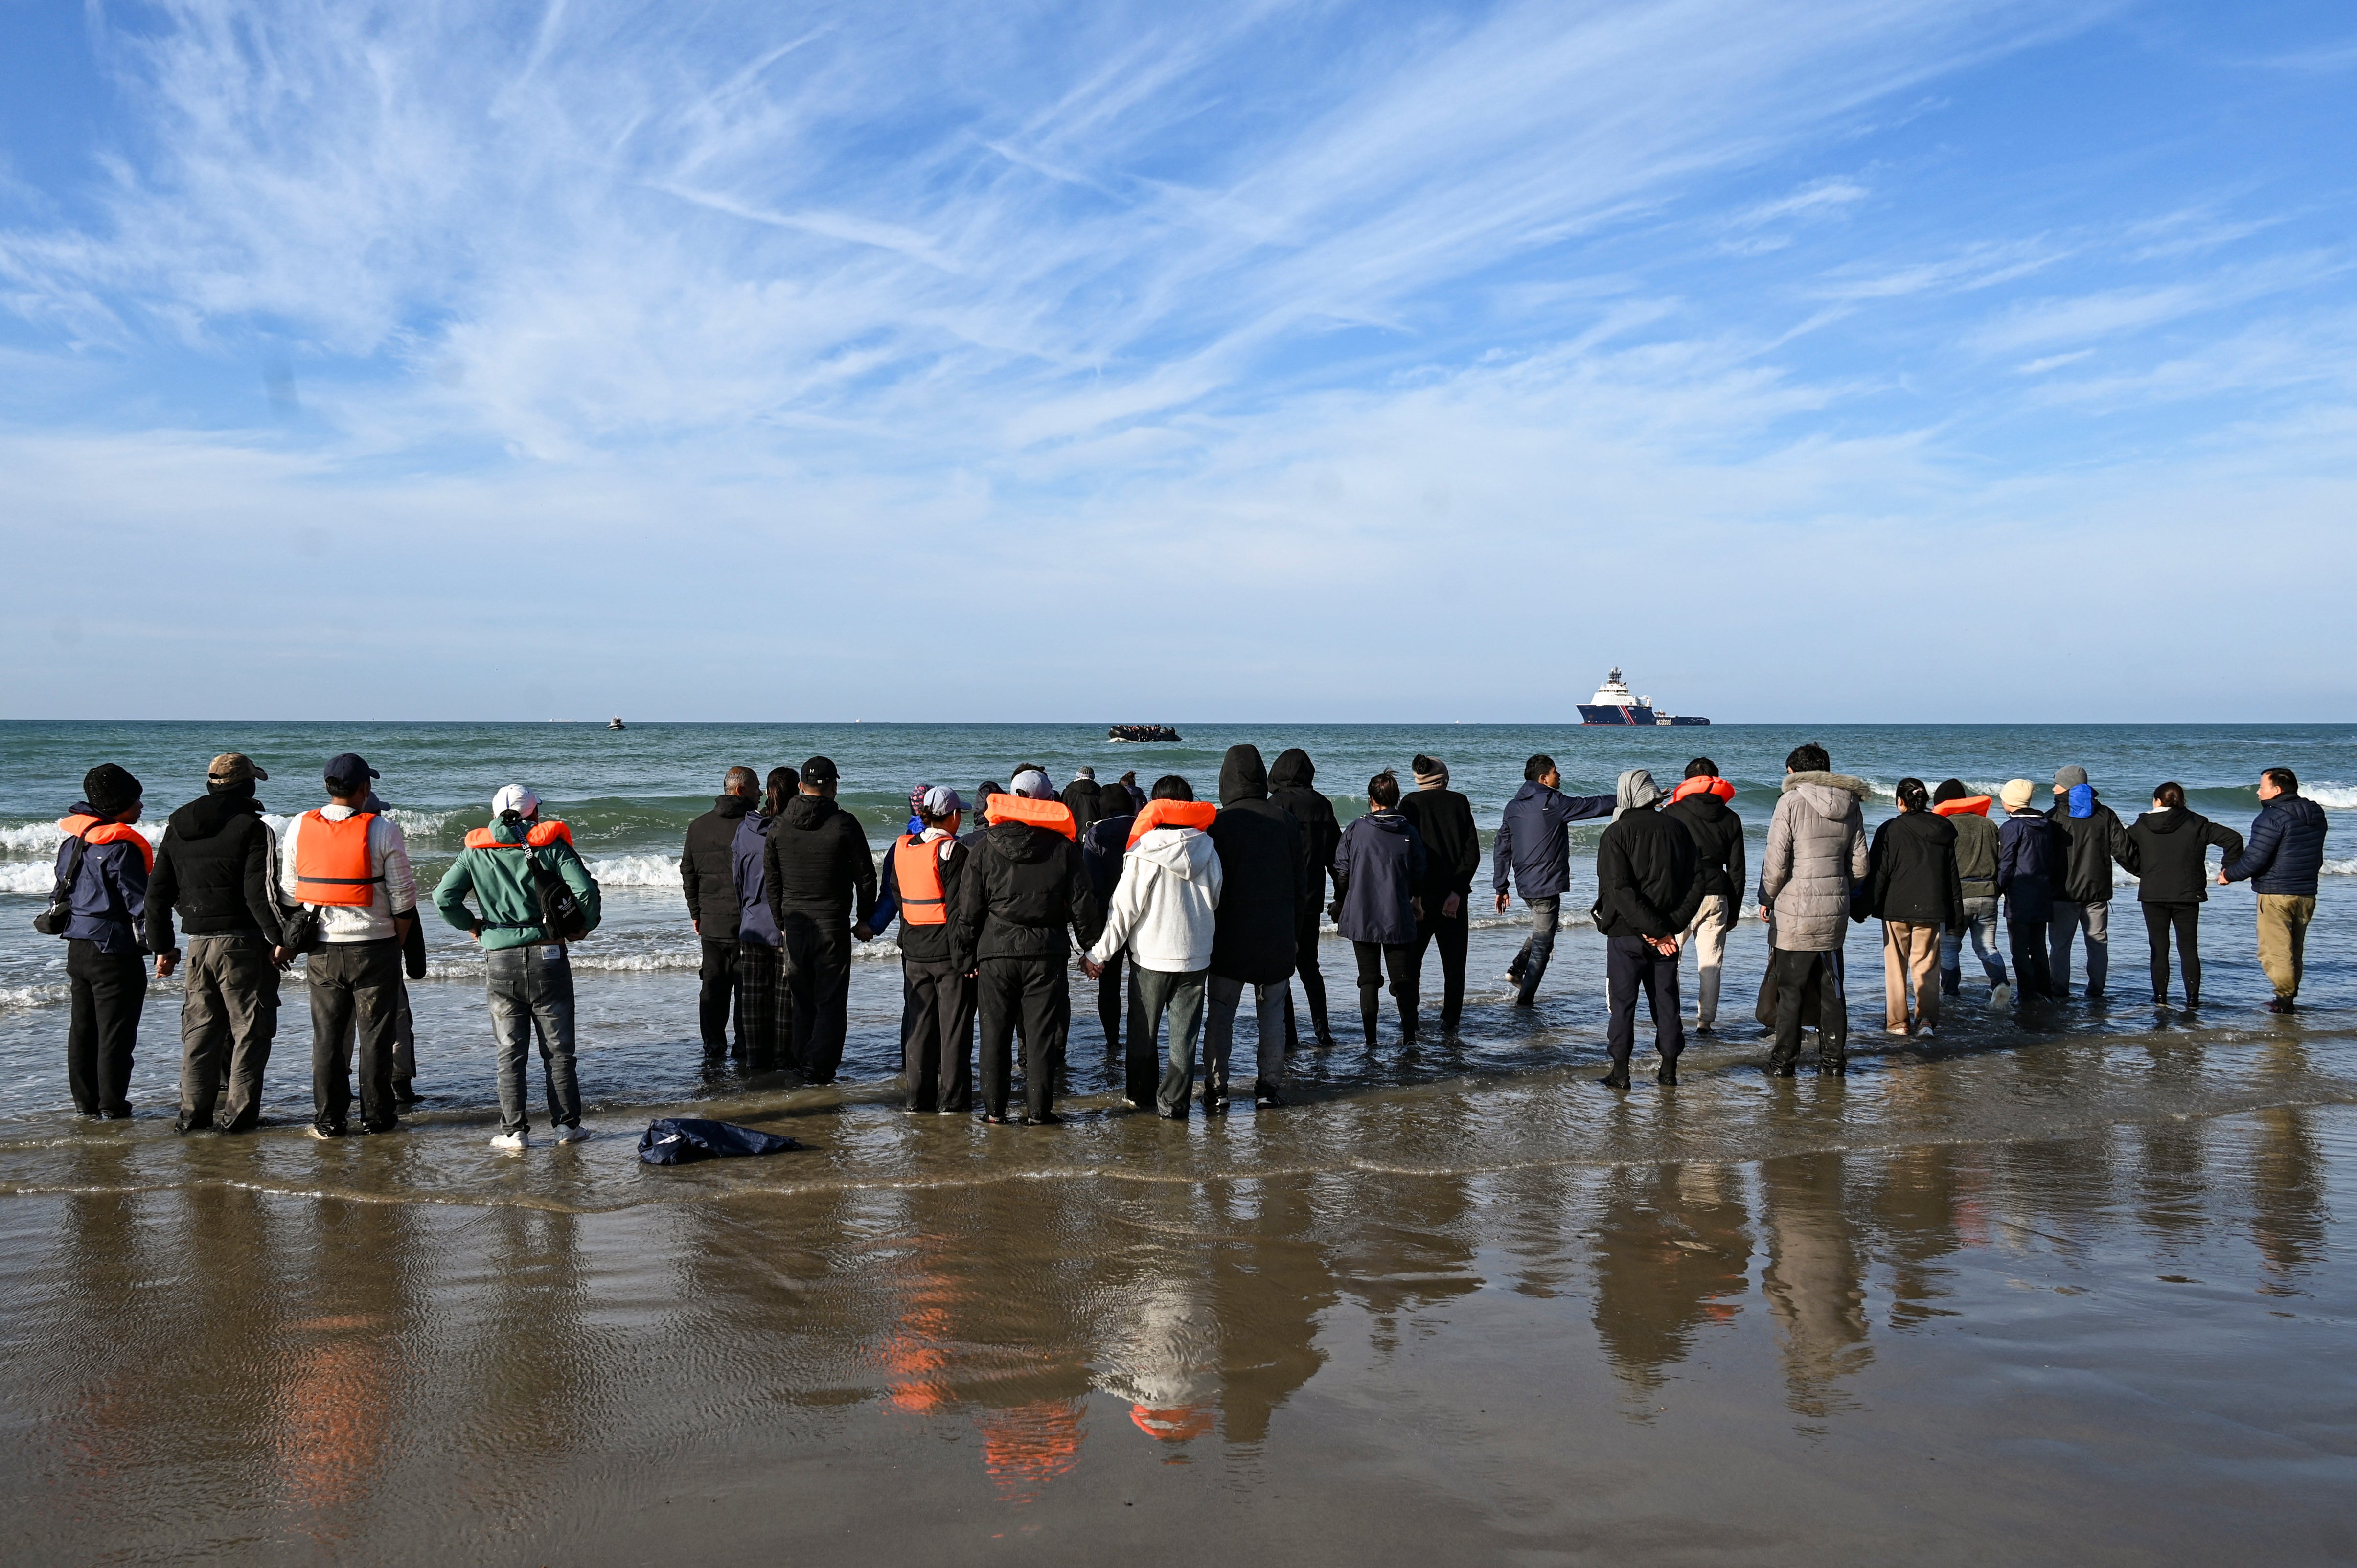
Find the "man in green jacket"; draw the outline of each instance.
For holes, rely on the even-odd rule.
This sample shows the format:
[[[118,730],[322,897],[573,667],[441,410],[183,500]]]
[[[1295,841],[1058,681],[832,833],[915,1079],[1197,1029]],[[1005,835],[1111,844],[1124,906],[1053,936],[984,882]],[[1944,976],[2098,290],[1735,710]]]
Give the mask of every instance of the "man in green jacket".
[[[540,822],[538,799],[521,784],[500,789],[492,803],[493,823],[468,833],[464,850],[436,889],[435,905],[451,924],[472,934],[487,953],[489,1004],[495,1038],[501,1132],[490,1141],[493,1148],[519,1153],[530,1145],[524,1082],[527,1047],[536,1029],[545,1069],[549,1111],[560,1143],[577,1143],[588,1134],[579,1126],[580,1099],[575,1069],[574,988],[563,933],[548,929],[537,881],[543,873],[558,878],[578,904],[584,936],[600,922],[600,894],[562,822]],[[480,913],[464,902],[472,892]]]

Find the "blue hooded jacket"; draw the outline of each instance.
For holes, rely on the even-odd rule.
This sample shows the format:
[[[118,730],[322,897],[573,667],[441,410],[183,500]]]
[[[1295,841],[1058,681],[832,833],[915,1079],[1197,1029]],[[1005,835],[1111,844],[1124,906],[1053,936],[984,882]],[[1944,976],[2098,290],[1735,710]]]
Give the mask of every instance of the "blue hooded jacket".
[[[767,895],[765,850],[768,832],[777,818],[756,811],[747,811],[739,822],[730,845],[732,872],[740,904],[737,940],[775,949],[782,944]]]
[[[1342,832],[1336,849],[1333,874],[1338,891],[1338,932],[1347,940],[1389,945],[1413,944],[1418,929],[1412,903],[1426,870],[1426,851],[1420,832],[1395,809],[1372,811],[1351,822]]]
[[[2329,827],[2324,811],[2313,801],[2295,794],[2283,794],[2265,802],[2254,823],[2244,853],[2222,868],[2229,881],[2251,880],[2255,894],[2316,897]]]
[[[140,954],[145,950],[141,936],[149,876],[148,858],[132,843],[120,842],[87,847],[70,892],[69,922],[62,935],[68,940],[91,940],[99,953],[117,956]],[[56,863],[57,875],[63,876],[76,843],[70,837],[59,848]],[[98,817],[98,813],[85,802],[76,802],[67,820]]]
[[[1499,895],[1509,892],[1509,877],[1524,900],[1560,897],[1568,891],[1570,883],[1567,828],[1572,822],[1609,817],[1618,804],[1615,794],[1572,798],[1534,781],[1527,781],[1504,809],[1495,843],[1493,886]]]

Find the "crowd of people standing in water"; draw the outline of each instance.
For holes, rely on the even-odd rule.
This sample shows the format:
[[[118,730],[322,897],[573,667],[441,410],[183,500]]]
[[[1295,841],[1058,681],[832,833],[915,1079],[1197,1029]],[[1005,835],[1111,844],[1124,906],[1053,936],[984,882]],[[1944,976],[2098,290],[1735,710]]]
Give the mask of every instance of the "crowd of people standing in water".
[[[1060,791],[1037,766],[963,797],[947,785],[919,784],[880,867],[825,756],[761,776],[739,766],[687,832],[679,870],[701,951],[698,1013],[705,1063],[833,1082],[845,1052],[852,950],[899,924],[906,1110],[1052,1124],[1072,1016],[1069,973],[1076,947],[1131,1107],[1182,1121],[1196,1101],[1214,1115],[1244,1092],[1233,1041],[1247,990],[1256,1027],[1249,1096],[1259,1108],[1284,1105],[1287,1052],[1335,1046],[1318,950],[1324,918],[1352,949],[1363,1044],[1373,1049],[1386,991],[1403,1046],[1419,1037],[1423,964],[1439,948],[1442,1036],[1459,1027],[1480,843],[1470,803],[1430,756],[1366,781],[1366,812],[1341,825],[1306,752],[1232,746],[1212,802],[1178,774],[1100,784],[1086,767]],[[1643,768],[1622,773],[1612,795],[1567,796],[1554,760],[1534,755],[1494,835],[1490,889],[1500,915],[1520,896],[1531,930],[1508,969],[1517,1008],[1534,1005],[1572,890],[1569,825],[1602,819],[1591,918],[1607,941],[1608,1089],[1629,1087],[1640,998],[1650,1007],[1663,1085],[1674,1085],[1686,1035],[1679,969],[1689,950],[1697,961],[1696,1034],[1717,1031],[1726,940],[1749,897],[1770,935],[1756,1018],[1771,1035],[1767,1071],[1792,1077],[1811,1028],[1820,1073],[1846,1071],[1849,1017],[1843,954],[1850,923],[1882,921],[1887,1033],[1929,1039],[1961,985],[1967,940],[1998,1004],[2026,1008],[2070,999],[2074,953],[2083,952],[2089,1000],[2105,997],[2115,865],[2135,875],[2149,941],[2153,1004],[2169,1005],[2172,942],[2185,1010],[2201,1006],[2199,913],[2210,883],[2253,882],[2259,956],[2279,1014],[2295,1010],[2328,826],[2288,768],[2266,769],[2248,840],[2188,810],[2179,783],[2157,786],[2151,810],[2125,824],[2078,767],[2006,784],[1994,802],[1958,781],[1899,780],[1898,814],[1867,835],[1862,807],[1871,789],[1811,743],[1792,751],[1755,883],[1731,784],[1703,757],[1667,791]],[[395,1131],[417,1069],[405,982],[425,974],[420,897],[403,832],[373,792],[378,772],[349,752],[324,768],[325,800],[274,833],[255,794],[265,770],[229,752],[150,844],[140,781],[113,763],[92,768],[62,829],[56,890],[36,926],[68,941],[70,1090],[82,1114],[123,1118],[147,977],[186,974],[178,1131],[253,1129],[285,970],[304,957],[312,1025],[313,1137],[373,1133]],[[502,788],[432,894],[435,910],[484,949],[500,1122],[495,1148],[529,1146],[528,1059],[536,1037],[557,1141],[582,1138],[569,947],[597,928],[601,896],[568,831],[520,783]]]

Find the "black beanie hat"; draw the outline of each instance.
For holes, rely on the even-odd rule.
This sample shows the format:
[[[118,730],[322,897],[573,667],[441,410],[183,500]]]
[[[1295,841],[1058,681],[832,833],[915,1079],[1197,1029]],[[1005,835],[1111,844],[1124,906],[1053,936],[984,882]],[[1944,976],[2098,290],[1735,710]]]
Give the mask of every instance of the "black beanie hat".
[[[1932,798],[1934,801],[1943,803],[1949,800],[1967,798],[1967,789],[1960,779],[1951,778],[1942,782],[1935,790]]]
[[[101,765],[86,773],[83,783],[84,801],[99,815],[113,816],[129,809],[143,799],[144,789],[139,780],[121,766],[109,763]]]

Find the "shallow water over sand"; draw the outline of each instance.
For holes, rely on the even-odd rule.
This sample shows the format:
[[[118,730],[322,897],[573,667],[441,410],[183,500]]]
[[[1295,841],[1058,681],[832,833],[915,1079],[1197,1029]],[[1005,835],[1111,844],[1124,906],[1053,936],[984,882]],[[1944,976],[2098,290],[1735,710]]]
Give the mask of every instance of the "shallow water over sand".
[[[405,1134],[319,1145],[284,1127],[250,1139],[171,1139],[135,1124],[68,1128],[0,1144],[0,1387],[17,1562],[169,1561],[227,1547],[247,1561],[645,1561],[697,1543],[861,1561],[1089,1560],[1243,1549],[1292,1562],[1452,1561],[2146,1561],[2346,1559],[2357,1440],[2349,1216],[2357,1193],[2357,1042],[2330,1028],[2276,1021],[2122,1036],[2068,1032],[1861,1057],[1848,1079],[1762,1079],[1746,1046],[1698,1052],[1684,1087],[1607,1095],[1586,1063],[1491,1071],[1429,1050],[1392,1085],[1310,1065],[1311,1104],[1171,1126],[1090,1101],[1066,1129],[988,1129],[833,1092],[749,1088],[712,1109],[802,1138],[803,1153],[662,1171],[636,1165],[627,1134],[515,1159],[491,1154],[473,1113],[427,1113]]]

